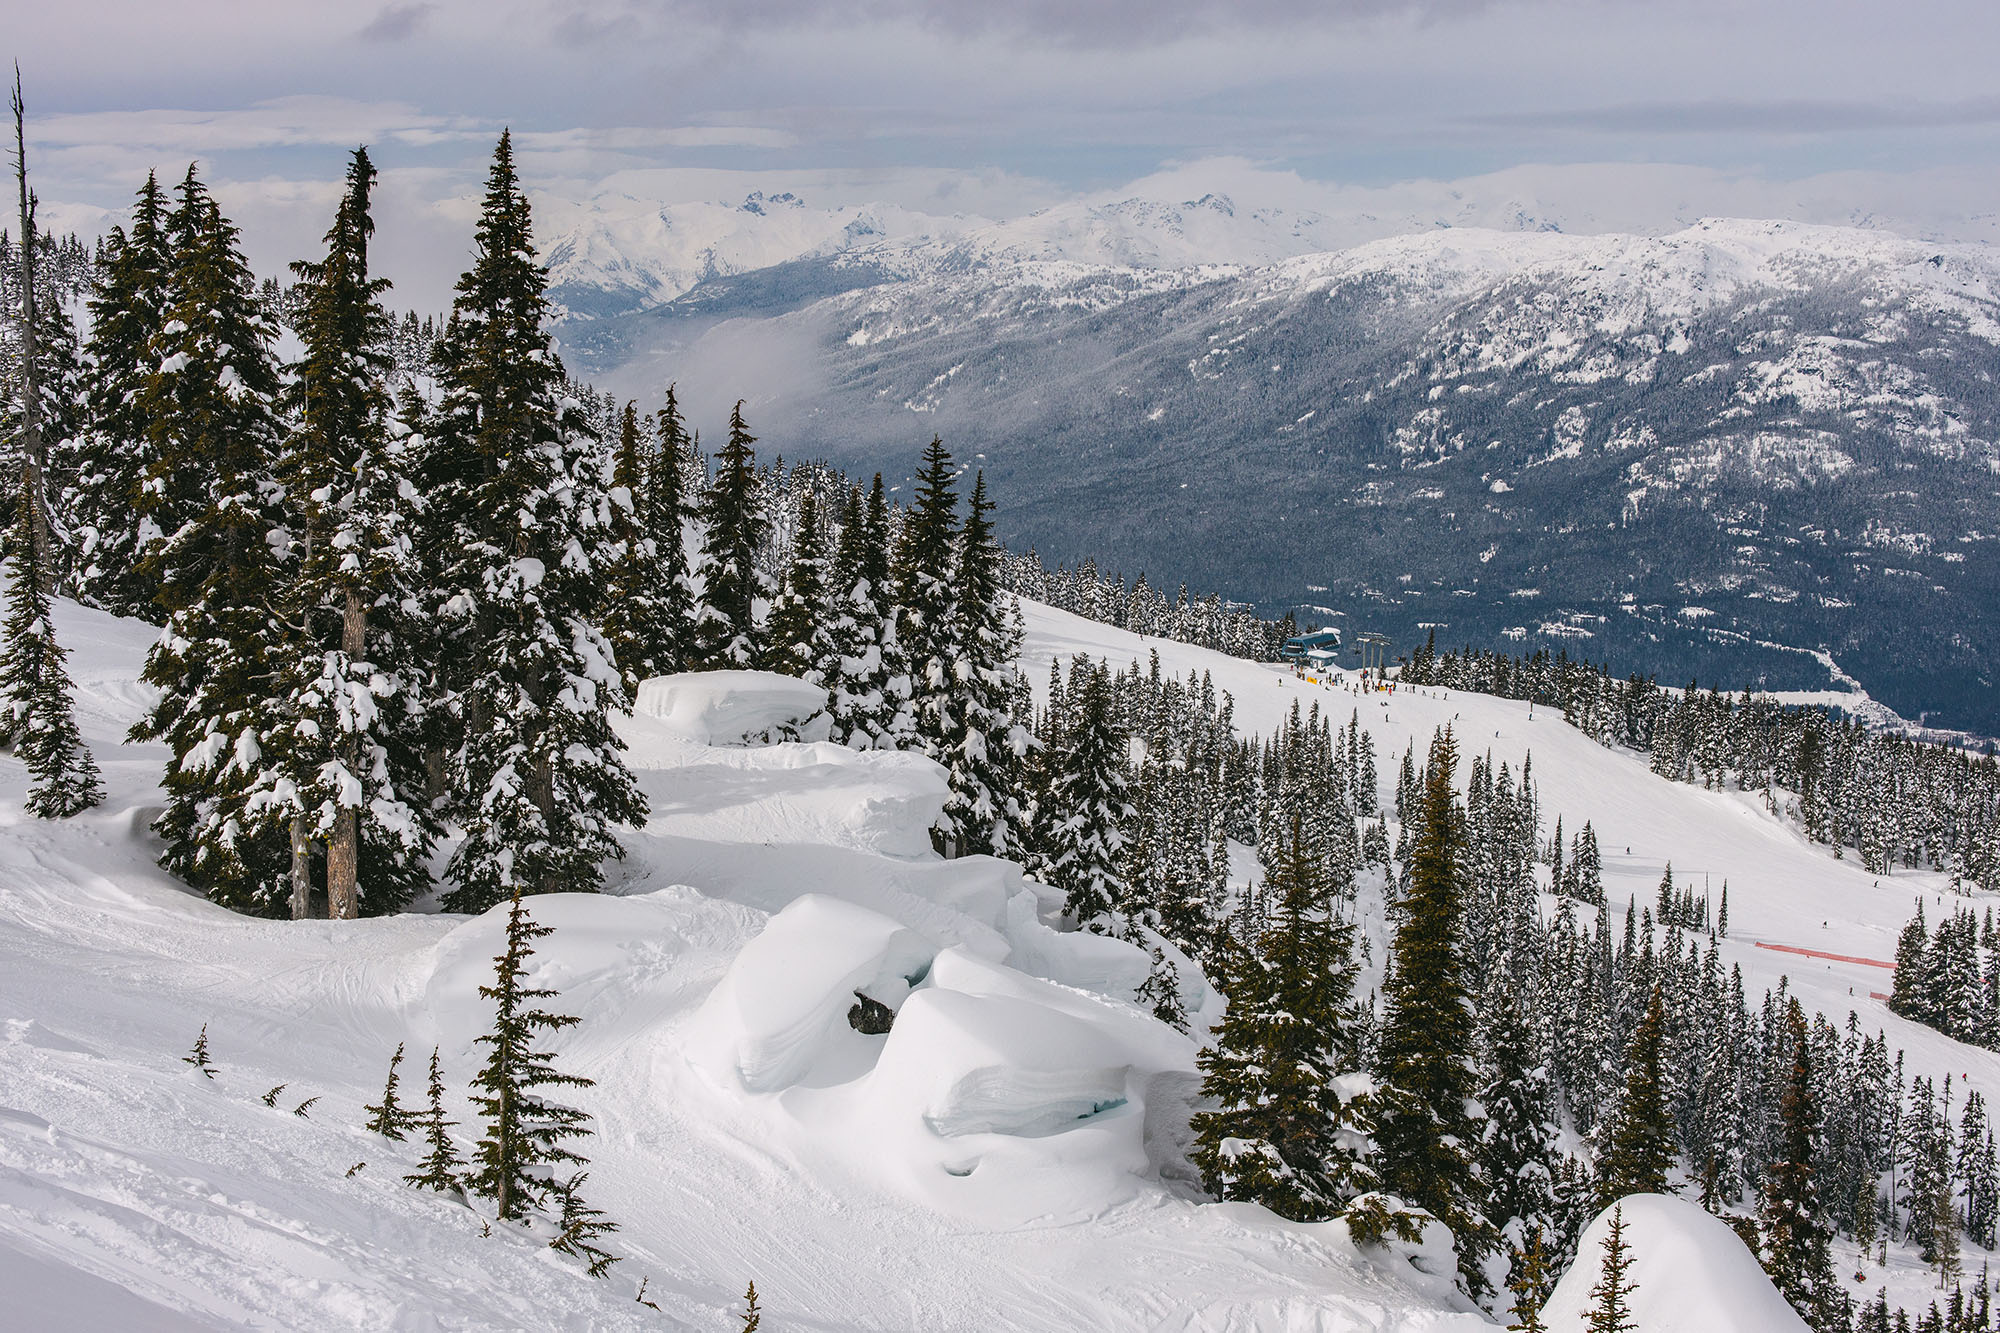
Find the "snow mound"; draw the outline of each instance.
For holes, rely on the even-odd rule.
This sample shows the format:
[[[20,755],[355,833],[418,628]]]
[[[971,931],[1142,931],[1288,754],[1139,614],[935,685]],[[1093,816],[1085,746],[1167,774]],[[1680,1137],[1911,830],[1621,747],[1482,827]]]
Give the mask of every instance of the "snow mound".
[[[830,733],[831,721],[825,710],[825,691],[797,678],[770,672],[737,670],[683,673],[644,680],[639,685],[633,711],[660,720],[679,735],[702,744],[720,746],[764,746],[786,741],[825,741]]]
[[[1162,1069],[1191,1067],[1192,1044],[1134,1008],[1030,977],[1011,968],[953,949],[937,955],[927,986],[909,997],[895,1023],[870,1082],[870,1095],[888,1116],[916,1117],[941,1139],[988,1133],[1038,1138],[1059,1133],[1101,1114],[1136,1104],[1142,1096],[1144,1076]]]
[[[888,916],[837,899],[809,894],[790,903],[738,954],[702,1009],[691,1053],[698,1064],[752,1092],[771,1092],[804,1081],[844,1030],[858,1042],[865,1040],[844,1021],[860,993],[894,1010],[930,968],[936,947]]]
[[[1635,1285],[1628,1301],[1638,1333],[1808,1333],[1808,1327],[1774,1287],[1755,1258],[1731,1228],[1692,1203],[1662,1194],[1631,1195],[1620,1201],[1632,1260],[1627,1279]],[[1580,1240],[1577,1261],[1558,1284],[1541,1314],[1550,1333],[1582,1333],[1593,1303],[1588,1293],[1601,1278],[1602,1244],[1611,1224],[1608,1209],[1587,1227]]]

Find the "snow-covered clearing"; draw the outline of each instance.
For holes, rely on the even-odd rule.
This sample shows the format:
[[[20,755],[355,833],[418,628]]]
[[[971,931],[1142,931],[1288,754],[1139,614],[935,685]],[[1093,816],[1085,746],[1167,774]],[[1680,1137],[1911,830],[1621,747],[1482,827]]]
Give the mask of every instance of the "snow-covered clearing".
[[[502,919],[416,914],[350,923],[247,921],[192,897],[156,868],[149,824],[164,748],[122,740],[145,698],[134,678],[152,631],[62,603],[56,612],[79,688],[79,720],[106,773],[106,806],[60,825],[25,817],[21,766],[0,759],[0,1282],[9,1327],[131,1329],[729,1328],[744,1283],[755,1278],[771,1327],[792,1330],[1426,1330],[1487,1326],[1405,1263],[1358,1256],[1339,1225],[1287,1225],[1254,1208],[1195,1203],[1179,1151],[1195,1046],[1128,1004],[1146,961],[1127,945],[1051,930],[1054,905],[1003,861],[935,859],[926,832],[945,795],[939,770],[912,756],[859,754],[823,743],[712,746],[691,733],[698,700],[620,723],[653,813],[603,895],[534,899],[533,915],[553,927],[532,975],[584,1021],[555,1040],[563,1067],[598,1080],[575,1100],[598,1117],[587,1196],[623,1226],[611,1244],[626,1260],[597,1283],[531,1237],[399,1182],[418,1154],[358,1128],[400,1041],[409,1096],[431,1046],[439,1046],[460,1120]],[[1749,797],[1673,785],[1523,704],[1432,691],[1361,697],[1337,686],[1304,688],[1341,717],[1358,707],[1392,774],[1395,757],[1443,723],[1515,766],[1530,748],[1547,818],[1597,826],[1610,896],[1649,901],[1668,858],[1679,877],[1730,881],[1731,936],[1722,948],[1758,991],[1788,972],[1806,1005],[1888,1027],[1918,1072],[1966,1072],[1993,1097],[2000,1059],[1895,1020],[1866,996],[1880,969],[1753,948],[1759,940],[1875,959],[1889,955],[1914,893],[1942,891],[1934,876],[1875,879],[1794,835]],[[1166,671],[1208,670],[1236,699],[1239,726],[1267,732],[1303,690],[1278,670],[1028,607],[1027,672],[1041,682],[1051,655],[1084,651],[1123,663],[1158,648]],[[863,1036],[846,1020],[857,990],[901,1012],[887,1036]],[[205,1023],[218,1075],[210,1082],[180,1061]],[[633,1301],[642,1276],[658,1312]]]

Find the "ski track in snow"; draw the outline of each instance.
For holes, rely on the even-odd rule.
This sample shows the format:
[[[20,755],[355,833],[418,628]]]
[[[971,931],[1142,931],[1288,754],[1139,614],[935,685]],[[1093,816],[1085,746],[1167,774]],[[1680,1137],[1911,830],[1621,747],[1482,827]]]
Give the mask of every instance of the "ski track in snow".
[[[625,1261],[596,1283],[527,1234],[400,1183],[419,1153],[359,1129],[398,1041],[406,1043],[402,1093],[418,1101],[429,1047],[440,1046],[457,1119],[488,1011],[475,993],[499,947],[500,920],[420,913],[355,923],[250,921],[195,899],[155,866],[150,820],[164,749],[122,741],[147,692],[133,681],[153,631],[63,603],[56,611],[79,686],[79,719],[105,770],[106,806],[60,825],[25,817],[21,766],[0,759],[0,1276],[10,1328],[337,1330],[724,1328],[753,1277],[774,1327],[805,1330],[1174,1330],[1185,1333],[1476,1328],[1487,1324],[1404,1264],[1360,1258],[1338,1225],[1288,1225],[1255,1208],[1190,1203],[1171,1152],[1146,1131],[1171,1125],[1194,1049],[1123,1005],[1140,975],[1118,945],[1047,931],[1047,907],[1005,862],[932,858],[923,831],[939,797],[935,769],[904,756],[857,756],[830,746],[713,749],[643,715],[619,723],[654,814],[608,875],[611,894],[536,899],[534,915],[552,926],[532,973],[584,1021],[555,1040],[560,1066],[598,1080],[574,1100],[598,1118],[586,1195],[622,1226],[610,1245]],[[1433,690],[1361,697],[1342,687],[1301,686],[1278,669],[1132,635],[1030,604],[1024,670],[1039,685],[1053,656],[1084,651],[1121,665],[1158,649],[1165,671],[1210,670],[1246,731],[1268,732],[1300,696],[1370,728],[1386,780],[1406,746],[1450,722],[1467,754],[1488,751],[1516,768],[1531,749],[1546,820],[1597,827],[1610,900],[1649,903],[1668,858],[1681,882],[1730,883],[1731,935],[1722,948],[1756,993],[1787,973],[1806,1006],[1887,1029],[1919,1073],[1965,1073],[1992,1098],[2000,1059],[1897,1020],[1868,995],[1876,969],[1753,948],[1758,941],[1863,957],[1887,957],[1915,895],[1943,892],[1937,875],[1872,876],[1804,841],[1746,796],[1670,784],[1528,705]],[[964,1055],[970,1075],[945,1093],[982,1114],[1033,1110],[1034,1079],[951,1045],[917,1046],[916,1022],[887,1038],[862,1038],[837,1017],[801,1053],[796,1085],[752,1094],[703,1051],[747,1049],[709,997],[768,919],[808,893],[845,904],[830,920],[886,918],[938,950],[926,1016],[1041,1006],[1039,1024],[1128,1051],[1131,1097],[1056,1133],[935,1132],[919,1116],[922,1078]],[[218,1075],[207,1081],[180,1060],[205,1022]],[[796,998],[808,1039],[827,1000]],[[633,1302],[642,1275],[659,1313]]]

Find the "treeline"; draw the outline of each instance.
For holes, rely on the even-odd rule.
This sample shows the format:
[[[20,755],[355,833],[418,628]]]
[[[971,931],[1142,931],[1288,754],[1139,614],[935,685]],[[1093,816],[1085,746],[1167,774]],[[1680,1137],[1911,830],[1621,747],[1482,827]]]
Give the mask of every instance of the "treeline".
[[[1786,706],[1766,697],[1697,688],[1674,690],[1637,675],[1619,681],[1601,666],[1541,651],[1528,658],[1467,650],[1438,654],[1432,637],[1403,668],[1402,680],[1527,700],[1562,711],[1564,718],[1601,743],[1650,753],[1654,771],[1673,780],[1764,793],[1773,812],[1783,809],[1808,836],[1843,857],[1851,851],[1872,874],[1925,867],[1947,872],[1955,883],[2000,888],[2000,763],[1992,757],[1873,731],[1827,708]]]
[[[1292,617],[1269,621],[1216,595],[1194,596],[1183,582],[1173,600],[1149,585],[1143,572],[1129,588],[1122,577],[1105,578],[1090,559],[1076,568],[1047,568],[1033,549],[1025,555],[1009,554],[1002,565],[1006,586],[1020,595],[1090,619],[1136,633],[1188,643],[1256,661],[1277,661],[1279,647],[1299,632]]]

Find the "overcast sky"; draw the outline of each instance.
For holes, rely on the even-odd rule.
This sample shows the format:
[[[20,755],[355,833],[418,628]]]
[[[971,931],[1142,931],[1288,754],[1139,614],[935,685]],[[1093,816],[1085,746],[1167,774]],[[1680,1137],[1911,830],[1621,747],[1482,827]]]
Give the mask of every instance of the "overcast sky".
[[[382,254],[416,299],[439,291],[413,271],[463,258],[476,181],[499,126],[514,127],[528,184],[546,201],[589,199],[610,185],[669,202],[799,181],[818,204],[884,200],[936,212],[1006,216],[1182,165],[1225,157],[1328,186],[1383,187],[1414,180],[1455,181],[1526,166],[1561,168],[1548,179],[1601,180],[1607,206],[1659,197],[1660,208],[1882,216],[1942,235],[1982,236],[2000,215],[2000,5],[1980,0],[948,0],[413,0],[382,5],[245,0],[13,0],[6,28],[27,84],[31,162],[52,223],[86,228],[124,202],[149,166],[176,175],[198,157],[262,268],[307,250],[322,230],[344,152],[366,141],[385,174]]]

